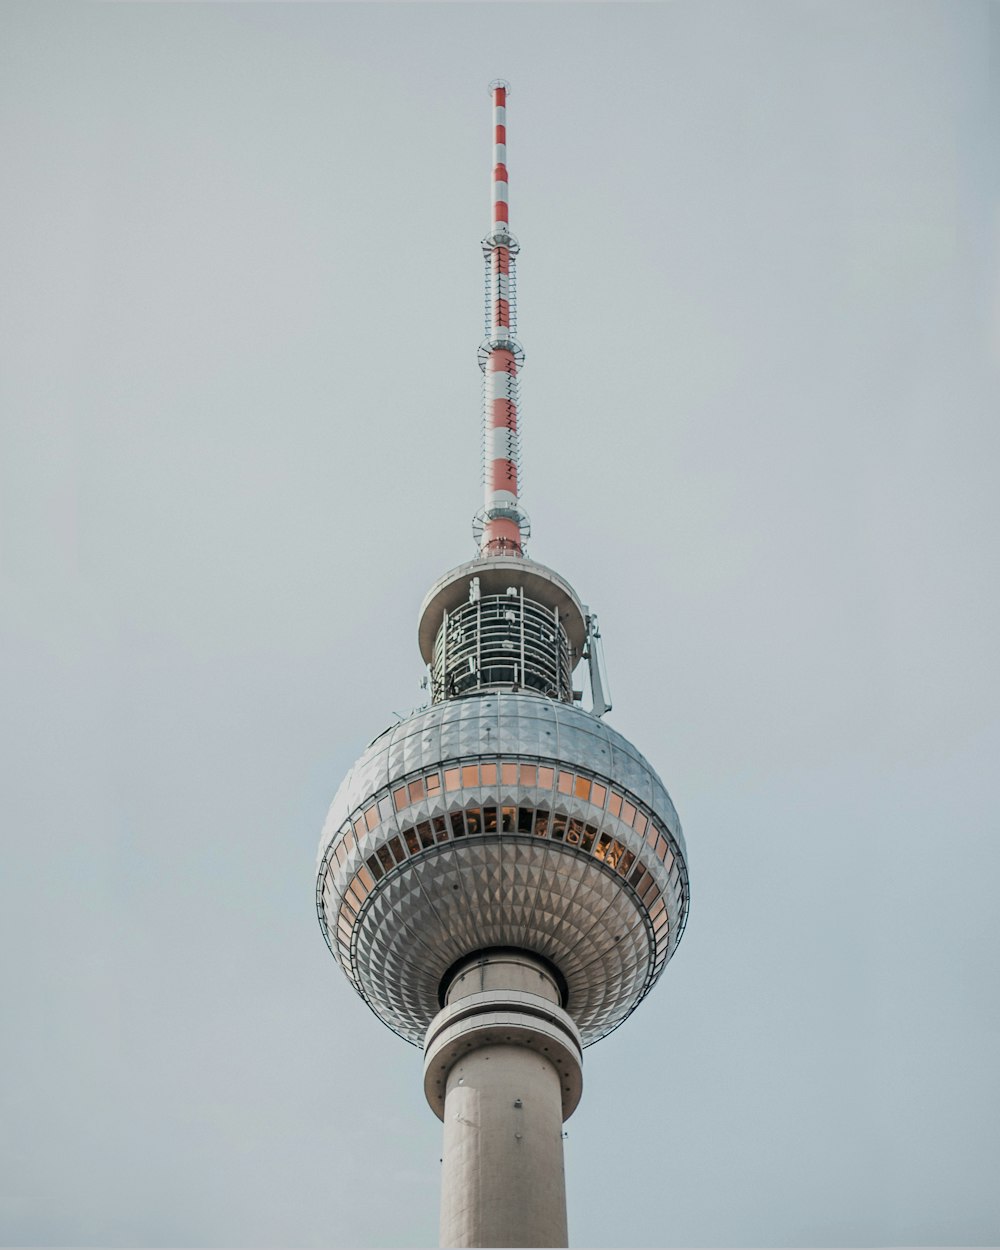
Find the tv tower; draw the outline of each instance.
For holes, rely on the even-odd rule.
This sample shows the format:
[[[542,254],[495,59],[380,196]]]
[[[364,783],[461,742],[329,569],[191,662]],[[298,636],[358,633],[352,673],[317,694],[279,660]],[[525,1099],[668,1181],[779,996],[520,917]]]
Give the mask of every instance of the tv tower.
[[[430,588],[419,611],[418,646],[429,671],[431,704],[376,736],[339,787],[321,836],[316,896],[320,924],[329,948],[362,998],[389,1028],[424,1051],[424,1092],[443,1124],[441,1246],[567,1246],[562,1127],[582,1097],[582,1050],[620,1025],[655,984],[683,934],[689,899],[684,840],[676,811],[660,779],[639,751],[601,719],[610,708],[602,681],[598,621],[565,579],[525,554],[530,525],[519,501],[518,373],[525,357],[516,337],[516,241],[509,228],[506,129],[507,83],[491,83],[494,130],[491,229],[484,241],[487,335],[478,352],[484,376],[484,506],[473,521],[479,555],[445,574]],[[588,665],[593,709],[583,709],[572,675],[581,661]]]

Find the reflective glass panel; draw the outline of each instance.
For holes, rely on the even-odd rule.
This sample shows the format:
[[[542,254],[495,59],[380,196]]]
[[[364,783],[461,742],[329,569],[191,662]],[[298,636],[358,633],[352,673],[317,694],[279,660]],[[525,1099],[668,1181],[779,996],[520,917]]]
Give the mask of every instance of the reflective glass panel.
[[[567,820],[566,816],[557,813],[553,815],[551,826],[551,831],[550,836],[555,840],[562,840],[565,832]]]
[[[646,816],[637,812],[637,813],[633,826],[639,836],[643,836],[645,834],[648,822]]]
[[[459,788],[460,782],[460,770],[457,768],[450,768],[445,770],[444,776],[445,782],[445,787],[447,791],[453,791]]]
[[[549,815],[549,811],[539,810],[536,814],[536,818],[534,828],[534,835],[540,837],[546,837],[548,833]]]
[[[479,809],[471,809],[466,812],[466,821],[469,835],[475,835],[480,833],[482,829],[482,817]]]
[[[422,847],[426,848],[432,846],[434,842],[433,833],[429,822],[425,821],[417,824],[417,833]]]
[[[597,834],[597,829],[593,826],[588,824],[584,826],[584,831],[581,843],[581,849],[585,851],[589,851],[593,844],[595,838]]]
[[[586,777],[578,776],[575,783],[574,792],[577,798],[584,800],[589,800],[591,789],[591,783]]]
[[[405,860],[406,856],[401,840],[397,835],[390,839],[389,846],[397,863],[401,863]]]
[[[573,784],[573,774],[561,770],[558,775],[558,792],[569,795],[571,793]]]
[[[374,883],[372,876],[366,866],[362,865],[359,869],[357,875],[367,890],[369,890],[373,887]]]
[[[581,841],[583,829],[583,825],[581,821],[574,819],[569,821],[566,836],[566,841],[571,844],[575,845],[579,845]]]
[[[601,860],[605,860],[612,841],[609,835],[603,833],[600,837],[594,850],[595,857]]]
[[[425,778],[426,791],[428,795],[439,793],[441,787],[440,775],[436,773],[432,773]]]
[[[625,802],[622,809],[621,818],[625,823],[631,826],[635,818],[636,810],[632,804]]]
[[[338,866],[342,866],[347,855],[347,850],[345,845],[342,840],[336,847],[335,853]]]
[[[505,763],[501,765],[501,778],[503,786],[512,786],[517,784],[518,776],[518,765],[510,763]]]
[[[609,799],[608,810],[612,815],[617,816],[620,814],[623,800],[621,795],[616,792],[612,792]]]
[[[495,833],[497,830],[497,809],[494,807],[483,807],[484,827],[484,832],[489,833]]]
[[[346,851],[349,852],[353,849],[356,843],[355,840],[355,836],[353,832],[349,830],[345,835],[343,841]]]
[[[367,830],[372,832],[378,823],[378,812],[376,806],[372,806],[364,814]]]
[[[466,831],[462,811],[450,812],[450,819],[453,836],[457,838],[465,836]]]
[[[518,810],[518,822],[517,824],[518,832],[527,834],[531,832],[532,820],[534,812],[532,808],[520,807]]]
[[[436,842],[440,843],[448,840],[449,836],[447,823],[443,817],[438,816],[433,818],[432,823],[435,835]]]
[[[485,763],[480,766],[481,778],[481,784],[493,786],[497,784],[497,766],[494,764],[487,764]]]
[[[384,874],[381,865],[374,854],[365,861],[374,878],[378,881]]]
[[[625,849],[618,863],[618,870],[623,876],[627,874],[633,863],[635,858],[634,853]]]
[[[537,766],[533,765],[521,765],[520,770],[520,784],[527,786],[534,786],[538,784],[537,779]]]
[[[554,769],[545,767],[539,767],[538,772],[538,786],[544,789],[548,789],[552,788],[554,781]]]
[[[411,803],[418,801],[424,798],[425,794],[424,784],[422,779],[418,779],[409,783],[408,788],[409,799]]]
[[[363,837],[366,831],[363,817],[359,817],[354,821],[353,829],[355,837],[359,840]]]
[[[393,862],[391,854],[387,846],[378,847],[377,854],[378,858],[384,869],[389,871],[393,866]]]
[[[392,793],[394,803],[397,811],[401,811],[407,807],[409,803],[405,786],[394,789]]]
[[[512,806],[506,806],[502,808],[502,832],[510,832],[514,830],[517,816],[517,809]]]
[[[406,828],[403,832],[407,847],[412,855],[417,854],[420,849],[420,845],[414,828]]]
[[[462,767],[462,785],[465,787],[472,787],[478,785],[478,765],[467,765]]]
[[[598,783],[593,783],[591,795],[591,802],[598,806],[603,807],[606,796],[606,788]]]

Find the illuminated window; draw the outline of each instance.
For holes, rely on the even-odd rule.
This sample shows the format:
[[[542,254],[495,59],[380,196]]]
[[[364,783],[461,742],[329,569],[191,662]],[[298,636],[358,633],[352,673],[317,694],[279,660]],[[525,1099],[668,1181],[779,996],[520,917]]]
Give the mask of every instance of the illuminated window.
[[[538,768],[534,765],[521,765],[520,770],[520,781],[523,786],[534,786],[538,784],[537,777]]]
[[[447,841],[449,838],[447,823],[443,817],[438,816],[433,818],[432,822],[435,836],[435,841],[439,843]]]
[[[584,851],[590,851],[591,848],[597,835],[597,830],[593,825],[587,824],[584,828],[584,832],[580,847]]]
[[[374,882],[371,874],[368,870],[366,866],[362,865],[359,869],[357,874],[367,892],[373,888]]]
[[[561,770],[558,775],[558,791],[563,794],[571,794],[573,785],[573,774]]]
[[[545,767],[538,767],[538,786],[543,789],[551,789],[554,782],[554,769]]]
[[[530,834],[532,826],[532,820],[534,813],[534,809],[530,808],[522,807],[518,809],[517,826],[518,833]]]
[[[582,800],[588,800],[591,792],[591,782],[586,778],[578,776],[576,779],[574,791],[576,797]]]
[[[416,830],[422,847],[427,848],[433,845],[434,842],[433,833],[429,822],[425,821],[418,824]]]
[[[397,811],[401,811],[409,805],[409,801],[407,795],[406,786],[394,789],[392,793],[395,806]]]
[[[655,850],[659,834],[657,829],[651,821],[649,827],[646,839],[648,845]]]
[[[646,817],[641,813],[637,813],[633,826],[636,832],[640,837],[645,834],[648,822]]]
[[[640,890],[640,898],[647,907],[651,907],[655,901],[659,896],[659,891],[653,878],[647,874],[648,880],[644,877]]]
[[[466,833],[462,811],[460,811],[450,813],[450,819],[452,831],[454,837],[464,837]]]
[[[378,823],[378,814],[377,807],[373,806],[364,813],[365,822],[367,830],[370,832],[375,829]]]
[[[565,815],[555,813],[552,818],[550,837],[555,840],[562,840],[564,836],[566,827],[567,819]]]
[[[669,849],[665,839],[661,836],[658,836],[656,851],[658,857],[662,860],[665,859]]]
[[[478,835],[482,830],[482,817],[480,809],[473,809],[465,812],[468,831],[469,835]]]
[[[497,809],[494,807],[487,807],[483,809],[484,827],[484,832],[489,833],[495,833],[497,830]]]
[[[481,784],[491,786],[495,786],[497,782],[497,766],[494,764],[487,764],[485,763],[480,766],[481,778]]]
[[[420,849],[420,844],[414,829],[411,827],[403,830],[403,836],[411,855],[416,855]]]
[[[629,883],[634,887],[638,888],[640,882],[645,872],[644,866],[641,861],[636,863],[635,867],[629,878]]]
[[[387,871],[393,867],[393,859],[387,846],[382,846],[377,849],[376,854],[383,868]]]
[[[631,826],[635,818],[636,810],[632,804],[625,802],[622,809],[621,818],[627,825]]]
[[[374,878],[378,881],[384,874],[382,868],[376,855],[372,855],[365,861]]]
[[[467,765],[462,767],[462,783],[463,787],[472,787],[478,785],[478,765]]]
[[[502,832],[512,832],[515,828],[517,816],[517,809],[512,806],[506,806],[502,808]]]
[[[501,765],[501,779],[503,785],[509,787],[517,784],[518,776],[518,768],[517,764],[505,763]]]
[[[350,910],[352,912],[356,914],[359,909],[359,904],[353,895],[348,891],[344,896],[344,903]]]
[[[548,835],[549,811],[539,810],[536,815],[534,830],[535,836],[544,837]]]
[[[569,821],[566,836],[566,841],[571,844],[575,845],[579,845],[582,839],[583,825],[581,821],[573,819]]]
[[[624,849],[623,845],[615,839],[612,843],[611,850],[606,854],[605,861],[609,867],[616,868]]]
[[[609,799],[608,805],[608,809],[611,814],[615,816],[619,815],[621,811],[622,801],[622,796],[616,792],[612,792]]]
[[[424,783],[420,778],[409,783],[408,788],[409,799],[411,803],[421,800],[425,797]]]
[[[606,796],[606,787],[594,782],[591,793],[591,803],[603,808]]]
[[[627,875],[635,859],[634,853],[625,849],[618,863],[618,871],[623,876]]]
[[[453,791],[459,788],[460,782],[460,770],[456,768],[445,769],[444,777],[445,779],[445,789],[448,791]]]
[[[402,842],[398,836],[394,836],[390,841],[389,845],[396,863],[402,863],[406,858],[406,854],[403,848]]]
[[[436,773],[432,773],[425,778],[426,791],[428,795],[435,794],[439,792],[441,788],[440,776]]]
[[[605,861],[612,842],[610,836],[603,833],[600,837],[594,850],[594,856],[600,860]]]

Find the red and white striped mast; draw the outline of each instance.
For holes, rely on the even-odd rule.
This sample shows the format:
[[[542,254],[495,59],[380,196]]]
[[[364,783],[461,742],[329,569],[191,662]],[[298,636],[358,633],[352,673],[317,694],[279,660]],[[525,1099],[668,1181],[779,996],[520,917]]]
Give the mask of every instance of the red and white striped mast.
[[[474,521],[474,533],[482,556],[524,556],[524,543],[530,532],[528,519],[519,502],[518,369],[525,357],[516,337],[516,257],[520,248],[509,227],[509,186],[506,159],[506,104],[510,85],[499,78],[490,84],[494,125],[491,232],[482,242],[485,263],[486,311],[485,339],[479,350],[479,362],[484,374],[484,506]]]

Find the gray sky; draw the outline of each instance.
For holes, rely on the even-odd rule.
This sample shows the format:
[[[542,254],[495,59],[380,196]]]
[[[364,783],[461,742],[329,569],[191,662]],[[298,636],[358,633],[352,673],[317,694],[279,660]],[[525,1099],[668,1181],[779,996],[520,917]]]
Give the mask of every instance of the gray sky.
[[[686,937],[655,993],[618,1033],[587,1053],[584,1099],[567,1138],[571,1240],[586,1246],[981,1244],[1000,1242],[996,759],[998,755],[997,387],[999,331],[997,6],[974,3],[52,5],[35,1],[0,7],[2,466],[4,869],[0,882],[0,1240],[8,1244],[262,1246],[436,1245],[440,1126],[422,1101],[419,1054],[388,1033],[355,997],[323,945],[313,909],[314,853],[325,810],[346,768],[380,728],[421,701],[415,610],[433,578],[472,553],[469,521],[479,502],[481,254],[489,207],[489,78],[509,78],[512,223],[520,241],[524,493],[537,558],[561,571],[600,614],[616,708],[610,718],[658,767],[683,817],[694,899]]]

